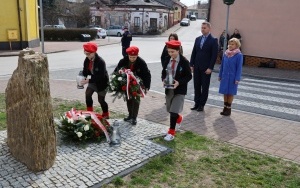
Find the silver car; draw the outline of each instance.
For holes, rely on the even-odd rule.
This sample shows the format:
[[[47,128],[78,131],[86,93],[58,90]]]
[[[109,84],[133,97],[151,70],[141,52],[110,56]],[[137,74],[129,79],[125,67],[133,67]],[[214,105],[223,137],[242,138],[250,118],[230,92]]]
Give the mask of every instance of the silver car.
[[[109,27],[106,31],[108,36],[116,36],[121,37],[124,33],[123,27],[119,25],[113,25]]]
[[[97,31],[97,38],[100,38],[105,39],[107,35],[107,31],[105,29],[98,27],[91,27],[91,29],[96,29]]]

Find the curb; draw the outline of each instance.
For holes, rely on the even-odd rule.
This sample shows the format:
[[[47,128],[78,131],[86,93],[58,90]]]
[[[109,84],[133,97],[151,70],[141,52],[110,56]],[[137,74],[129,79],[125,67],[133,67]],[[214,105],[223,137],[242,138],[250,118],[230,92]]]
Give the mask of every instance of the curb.
[[[295,79],[283,78],[275,77],[265,76],[257,75],[246,73],[242,73],[242,76],[246,76],[255,78],[264,79],[272,80],[277,81],[292,82],[296,83],[300,83],[300,81]],[[212,70],[212,72],[219,73],[219,70]]]
[[[5,57],[18,56],[20,51],[21,51],[20,49],[19,51],[9,52],[4,52],[2,55],[0,52],[0,57]],[[70,50],[56,50],[58,51],[47,52],[44,54],[50,54],[62,52],[72,51]],[[104,46],[116,44],[121,43],[119,42],[110,42],[112,43],[104,44],[99,44],[98,47],[100,46]]]

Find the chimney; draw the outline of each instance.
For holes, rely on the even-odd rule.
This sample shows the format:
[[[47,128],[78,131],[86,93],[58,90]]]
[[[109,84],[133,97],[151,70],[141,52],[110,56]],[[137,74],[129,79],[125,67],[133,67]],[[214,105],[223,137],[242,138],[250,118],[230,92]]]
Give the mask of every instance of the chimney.
[[[200,9],[201,5],[201,1],[198,1],[197,8]]]

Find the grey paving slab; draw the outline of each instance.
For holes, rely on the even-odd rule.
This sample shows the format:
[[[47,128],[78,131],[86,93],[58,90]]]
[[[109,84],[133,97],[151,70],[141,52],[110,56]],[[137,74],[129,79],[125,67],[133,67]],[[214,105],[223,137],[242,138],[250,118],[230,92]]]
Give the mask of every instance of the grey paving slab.
[[[141,119],[137,119],[139,123],[135,127],[121,120],[120,123],[120,129],[122,140],[121,145],[111,147],[107,142],[97,143],[93,143],[82,146],[77,146],[73,144],[65,144],[58,135],[58,139],[57,156],[54,165],[48,170],[42,172],[34,173],[30,171],[21,163],[17,161],[11,156],[6,142],[7,136],[7,131],[0,131],[0,180],[0,187],[82,187],[89,187],[99,185],[119,174],[123,174],[128,173],[132,170],[140,166],[154,156],[171,151],[164,146],[155,143],[147,138],[157,137],[163,135],[168,130],[166,126]],[[114,119],[109,121],[113,123]]]

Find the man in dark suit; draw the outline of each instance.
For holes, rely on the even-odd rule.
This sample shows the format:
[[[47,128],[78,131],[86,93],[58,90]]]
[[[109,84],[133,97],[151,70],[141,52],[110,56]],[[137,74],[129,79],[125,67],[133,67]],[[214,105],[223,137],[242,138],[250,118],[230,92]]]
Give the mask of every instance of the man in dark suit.
[[[194,89],[194,95],[195,93],[194,99],[195,105],[191,110],[203,111],[205,105],[208,97],[210,81],[212,71],[217,58],[218,50],[218,40],[210,34],[211,26],[210,22],[203,22],[201,26],[201,31],[203,35],[196,38],[193,49],[190,62],[190,66],[193,73]]]

